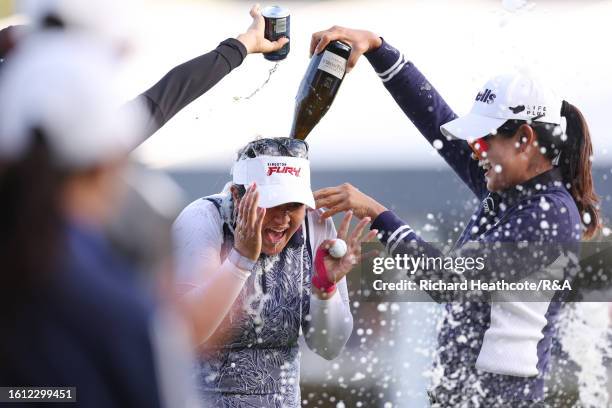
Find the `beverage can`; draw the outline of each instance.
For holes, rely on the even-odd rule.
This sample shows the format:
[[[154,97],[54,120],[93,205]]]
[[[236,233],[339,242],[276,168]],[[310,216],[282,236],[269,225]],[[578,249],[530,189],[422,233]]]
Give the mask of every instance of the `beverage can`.
[[[265,21],[265,38],[271,41],[275,41],[283,37],[290,38],[290,14],[288,9],[280,6],[267,6],[261,11]],[[274,52],[263,54],[265,59],[272,61],[277,61],[285,59],[289,53],[291,44],[287,43],[281,49]]]

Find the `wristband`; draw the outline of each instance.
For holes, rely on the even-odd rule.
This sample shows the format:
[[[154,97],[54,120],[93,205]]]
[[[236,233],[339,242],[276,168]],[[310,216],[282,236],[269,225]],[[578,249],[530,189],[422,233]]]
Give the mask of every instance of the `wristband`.
[[[327,249],[324,249],[321,245],[317,250],[315,257],[314,268],[314,273],[312,279],[312,284],[318,289],[326,293],[332,293],[336,290],[336,286],[335,282],[330,281],[327,275],[327,270],[324,263],[324,257],[328,255],[329,253]]]
[[[239,269],[250,272],[254,267],[256,265],[256,261],[254,261],[242,255],[234,248],[232,248],[228,255],[227,259]]]

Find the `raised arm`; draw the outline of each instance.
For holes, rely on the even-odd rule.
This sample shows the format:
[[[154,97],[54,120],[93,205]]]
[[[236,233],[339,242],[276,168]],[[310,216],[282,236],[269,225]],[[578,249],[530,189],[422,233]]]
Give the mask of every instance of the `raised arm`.
[[[369,31],[349,29],[335,26],[328,30],[313,34],[311,45],[311,53],[320,52],[330,41],[337,40],[348,42],[353,48],[348,64],[350,68],[354,67],[360,55],[365,55],[396,102],[424,137],[436,148],[438,152],[457,174],[480,199],[487,195],[483,171],[479,169],[476,161],[471,159],[471,150],[466,141],[460,140],[449,140],[440,132],[440,126],[456,118],[455,114],[442,97],[421,72],[396,49],[377,35]]]
[[[220,253],[223,242],[222,223],[219,213],[212,203],[200,199],[186,208],[178,217],[173,228],[176,249],[177,275],[177,287],[180,294],[180,303],[193,327],[193,336],[195,345],[206,343],[217,329],[231,308],[251,273],[261,250],[261,227],[266,210],[257,208],[259,194],[254,186],[250,186],[240,203],[238,211],[239,222],[236,226],[237,235],[232,251],[226,260],[222,262]]]
[[[149,115],[147,121],[142,142],[155,133],[177,113],[193,101],[205,93],[215,85],[223,78],[242,63],[247,54],[245,46],[238,39],[229,38],[219,44],[216,49],[173,68],[154,85],[130,103],[142,103]]]
[[[329,298],[321,295],[314,286],[310,298],[309,319],[304,319],[302,326],[305,340],[310,349],[325,359],[331,360],[339,355],[351,335],[353,327],[353,319],[350,309],[349,298],[346,277],[344,276],[336,283],[337,289]],[[338,237],[333,221],[329,218],[322,223],[319,217],[319,212],[311,212],[305,221],[309,223],[309,230],[313,232],[314,239],[313,248],[317,248],[326,241],[334,239]]]
[[[157,131],[177,113],[193,101],[205,93],[234,69],[240,65],[248,54],[271,52],[281,48],[288,40],[283,38],[273,42],[264,39],[264,30],[265,24],[260,8],[257,4],[251,8],[250,13],[253,20],[251,25],[246,31],[235,38],[229,38],[219,44],[216,49],[182,64],[172,69],[153,86],[129,103],[143,103],[149,116],[141,143]]]

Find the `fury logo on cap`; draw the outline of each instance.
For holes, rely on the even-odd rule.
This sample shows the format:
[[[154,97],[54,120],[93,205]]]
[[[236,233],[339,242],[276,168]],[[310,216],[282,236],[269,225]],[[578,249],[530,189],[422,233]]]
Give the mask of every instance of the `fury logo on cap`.
[[[269,208],[292,202],[302,203],[311,208],[316,207],[310,184],[310,167],[308,159],[285,156],[257,156],[259,157],[245,159],[235,162],[232,170],[233,184],[248,185],[256,181],[260,193],[259,206],[265,208]]]
[[[273,163],[268,165],[267,176],[270,176],[275,173],[280,174],[288,174],[292,175],[296,177],[300,177],[301,168],[291,167],[293,166],[286,166],[284,163],[280,164]]]

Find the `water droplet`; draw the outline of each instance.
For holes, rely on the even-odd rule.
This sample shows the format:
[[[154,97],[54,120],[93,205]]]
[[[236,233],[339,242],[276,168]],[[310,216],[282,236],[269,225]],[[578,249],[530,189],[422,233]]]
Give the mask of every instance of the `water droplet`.
[[[586,212],[585,212],[582,217],[583,221],[585,225],[588,225],[592,222],[590,213]]]
[[[270,80],[272,75],[276,72],[278,68],[280,63],[276,62],[274,66],[269,70],[267,79],[257,88],[249,95],[245,97],[235,96],[233,98],[234,102],[237,102],[243,100],[249,100],[254,96],[263,88],[268,84]]]
[[[356,372],[354,376],[352,377],[350,381],[358,381],[362,380],[366,378],[366,375],[360,372]]]

